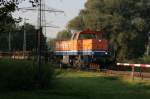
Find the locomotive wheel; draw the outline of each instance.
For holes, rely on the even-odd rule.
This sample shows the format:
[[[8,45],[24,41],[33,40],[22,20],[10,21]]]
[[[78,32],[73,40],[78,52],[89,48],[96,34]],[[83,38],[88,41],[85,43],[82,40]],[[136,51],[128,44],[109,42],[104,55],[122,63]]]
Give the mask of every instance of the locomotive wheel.
[[[73,64],[73,68],[78,69],[76,70],[81,70],[83,65],[80,61],[74,61]]]

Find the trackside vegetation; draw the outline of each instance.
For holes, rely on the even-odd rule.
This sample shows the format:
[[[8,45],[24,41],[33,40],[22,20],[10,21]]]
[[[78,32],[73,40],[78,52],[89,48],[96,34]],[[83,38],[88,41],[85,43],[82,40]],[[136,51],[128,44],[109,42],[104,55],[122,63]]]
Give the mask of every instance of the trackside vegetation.
[[[124,77],[113,75],[106,75],[102,73],[97,72],[85,72],[81,71],[59,70],[59,73],[57,70],[57,74],[58,74],[56,78],[53,82],[53,87],[50,88],[46,90],[38,90],[26,91],[6,92],[0,93],[0,99],[130,99],[128,98],[137,99],[148,99],[149,96],[150,98],[150,82],[148,81],[141,81],[137,80],[133,81],[128,78],[129,77]]]
[[[39,74],[39,69],[37,64],[31,61],[17,60],[13,60],[3,59],[5,60],[0,60],[0,89],[4,89],[19,90],[24,90],[33,89],[39,87],[37,88],[42,88],[46,87],[46,88],[50,85],[51,79],[52,81],[54,70],[53,72],[52,66],[47,65],[47,64],[41,66],[40,72]],[[40,75],[40,80],[39,78]]]
[[[71,30],[83,30],[88,28],[89,29],[102,31],[103,35],[103,37],[108,39],[113,45],[116,50],[119,61],[126,60],[137,59],[140,57],[144,56],[145,52],[147,51],[146,48],[148,45],[148,37],[150,30],[150,19],[149,15],[150,7],[150,1],[148,0],[87,0],[85,4],[85,8],[81,10],[80,11],[79,15],[72,19],[68,24],[68,28]]]

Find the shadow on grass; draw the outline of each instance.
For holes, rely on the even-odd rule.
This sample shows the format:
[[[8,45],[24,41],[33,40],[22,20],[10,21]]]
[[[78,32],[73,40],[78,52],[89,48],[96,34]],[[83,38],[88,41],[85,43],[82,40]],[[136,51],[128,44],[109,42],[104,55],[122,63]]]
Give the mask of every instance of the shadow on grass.
[[[106,99],[112,98],[114,99],[118,98],[120,99],[124,99],[132,97],[134,99],[147,99],[148,96],[150,96],[150,86],[143,83],[129,83],[125,82],[122,78],[112,76],[110,77],[105,77],[101,76],[103,77],[75,77],[73,78],[69,77],[58,79],[58,81],[56,83],[57,86],[56,86],[50,91],[47,93],[54,95],[54,94],[58,96],[68,96],[82,98],[97,99],[101,98]]]
[[[79,73],[68,74],[64,76],[66,77],[59,77],[54,81],[51,89],[45,90],[39,90],[27,92],[12,92],[0,94],[0,99],[126,99],[130,98],[135,99],[148,99],[149,96],[150,98],[150,86],[145,84],[146,83],[131,83],[125,82],[123,78],[112,76],[92,76],[94,75],[86,77],[85,74],[80,74],[83,76],[78,75]],[[73,76],[73,77],[70,76],[74,75]]]

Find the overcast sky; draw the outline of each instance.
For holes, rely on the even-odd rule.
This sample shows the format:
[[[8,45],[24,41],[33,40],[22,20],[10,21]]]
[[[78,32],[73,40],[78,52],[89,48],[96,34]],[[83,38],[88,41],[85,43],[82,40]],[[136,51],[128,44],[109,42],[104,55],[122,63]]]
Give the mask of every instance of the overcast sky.
[[[69,20],[73,19],[74,17],[78,15],[79,11],[84,8],[84,3],[87,1],[85,0],[44,0],[46,1],[46,5],[51,8],[55,8],[56,9],[65,11],[65,14],[60,13],[54,14],[56,13],[46,13],[46,17],[47,23],[50,23],[56,26],[58,26],[61,28],[47,28],[47,37],[53,38],[56,37],[56,33],[61,30],[63,30],[66,26]],[[18,11],[13,14],[14,17],[18,17],[21,16],[19,17],[30,19],[27,22],[37,26],[37,12],[33,11],[35,12],[30,11],[26,12],[19,11],[18,13]],[[28,3],[26,2],[22,2],[24,3],[20,4],[20,7],[30,7],[32,6]]]

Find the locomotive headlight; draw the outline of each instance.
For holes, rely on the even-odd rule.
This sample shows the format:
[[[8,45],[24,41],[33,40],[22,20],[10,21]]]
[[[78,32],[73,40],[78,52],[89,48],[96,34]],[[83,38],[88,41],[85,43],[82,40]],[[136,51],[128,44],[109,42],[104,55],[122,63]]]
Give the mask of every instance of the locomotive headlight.
[[[100,43],[102,40],[99,40]]]
[[[105,52],[105,55],[108,55],[108,52]]]

